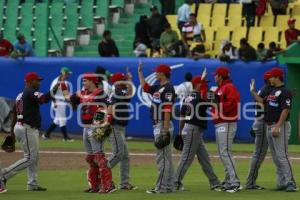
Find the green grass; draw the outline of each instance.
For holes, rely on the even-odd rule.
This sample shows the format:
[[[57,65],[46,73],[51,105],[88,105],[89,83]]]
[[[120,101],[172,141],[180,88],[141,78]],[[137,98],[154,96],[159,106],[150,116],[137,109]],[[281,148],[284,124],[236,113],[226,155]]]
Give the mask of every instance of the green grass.
[[[266,187],[268,189],[261,191],[249,191],[243,190],[240,192],[233,194],[220,192],[216,192],[209,190],[208,182],[206,178],[203,174],[198,164],[194,163],[188,172],[184,180],[184,187],[190,191],[179,192],[168,194],[150,195],[145,193],[146,190],[152,188],[157,176],[154,163],[150,166],[132,166],[131,182],[139,187],[139,189],[135,191],[117,191],[116,193],[103,195],[104,197],[99,194],[86,194],[81,191],[86,188],[85,170],[65,171],[56,170],[54,171],[40,171],[39,178],[41,185],[48,188],[48,192],[29,192],[25,191],[26,183],[26,177],[25,173],[19,174],[8,182],[7,186],[9,190],[6,194],[0,194],[0,200],[14,200],[18,199],[27,200],[69,200],[80,200],[85,199],[94,200],[102,198],[108,200],[118,200],[122,199],[127,200],[150,200],[170,199],[174,200],[185,199],[191,200],[195,199],[212,200],[222,199],[223,200],[238,200],[242,199],[246,200],[250,199],[261,200],[265,200],[266,198],[274,200],[285,200],[283,199],[294,200],[299,199],[299,192],[297,193],[275,192],[270,190],[275,186],[275,170],[273,164],[269,163],[264,163],[259,175],[258,183]],[[238,161],[237,164],[238,174],[244,184],[248,166],[248,161]],[[220,162],[214,162],[213,165],[217,174],[221,178],[223,178],[223,169]],[[294,166],[294,174],[296,179],[300,180],[300,168]],[[114,169],[114,178],[116,183],[118,183],[118,169]]]

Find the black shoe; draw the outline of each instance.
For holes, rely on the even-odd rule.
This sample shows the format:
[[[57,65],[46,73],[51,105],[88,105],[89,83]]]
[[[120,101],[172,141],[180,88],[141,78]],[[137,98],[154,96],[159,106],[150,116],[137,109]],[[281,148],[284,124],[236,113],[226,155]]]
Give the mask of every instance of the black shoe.
[[[28,191],[39,191],[37,192],[42,191],[47,191],[47,189],[40,186],[35,186],[37,187],[29,188]]]
[[[261,186],[257,185],[249,185],[251,186],[246,186],[246,190],[264,190],[265,188]]]
[[[223,191],[225,192],[234,193],[239,191],[243,188],[239,185],[237,186],[235,186],[223,187]]]

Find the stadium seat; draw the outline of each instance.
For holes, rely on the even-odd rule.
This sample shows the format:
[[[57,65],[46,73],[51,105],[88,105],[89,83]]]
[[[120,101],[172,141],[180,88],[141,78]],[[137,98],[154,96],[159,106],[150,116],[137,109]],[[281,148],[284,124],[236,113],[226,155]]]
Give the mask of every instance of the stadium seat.
[[[213,27],[204,27],[206,36],[206,43],[212,43],[214,41],[215,33],[215,28]]]
[[[66,7],[65,15],[66,21],[65,26],[64,37],[67,38],[71,38],[76,39],[77,31],[78,21],[78,17],[77,8],[78,4],[76,3],[72,3],[74,4],[67,4]]]
[[[48,51],[48,40],[47,36],[48,26],[48,19],[47,12],[48,8],[47,7],[48,3],[38,3],[36,7],[35,18],[35,34],[34,32],[35,39],[35,47],[36,55],[39,56],[46,56]]]
[[[276,42],[277,44],[279,41],[279,34],[280,32],[277,27],[265,27],[263,28],[264,32],[264,41],[268,43],[272,41]]]
[[[294,19],[296,19],[295,26],[297,29],[300,29],[300,15],[298,16],[293,16]]]
[[[166,17],[173,30],[179,29],[177,27],[177,15],[167,15]]]
[[[3,18],[4,8],[3,10],[5,1],[4,0],[0,0],[0,26],[2,29],[3,23]]]
[[[263,35],[263,29],[260,27],[250,27],[248,35],[248,41],[254,42],[255,41],[261,42],[263,38],[262,39]]]
[[[299,15],[300,17],[300,4],[295,4],[292,9],[292,16],[298,16]]]
[[[27,0],[26,3],[22,4],[20,16],[18,19],[20,20],[20,24],[18,29],[18,33],[19,32],[23,33],[27,40],[28,41],[32,41],[32,37],[31,33],[33,24],[33,3],[27,3]]]
[[[58,49],[62,48],[63,44],[62,30],[63,26],[63,6],[64,6],[62,2],[51,3],[50,15],[51,25],[53,29],[54,33],[54,34],[53,34],[51,29],[49,35],[51,40],[51,44],[50,48],[53,49]],[[56,38],[56,40],[54,36],[54,35],[55,33]],[[58,41],[56,41],[57,38]],[[57,44],[58,43],[60,44]]]
[[[197,21],[202,24],[203,24],[204,27],[210,27],[210,17],[208,16],[202,15],[198,16],[200,15],[197,16]]]
[[[242,20],[243,22],[242,17],[241,15],[237,15],[235,16],[229,16],[228,18],[228,22],[227,26],[232,27],[241,27],[242,25]]]
[[[8,1],[6,7],[6,12],[4,17],[3,17],[5,20],[6,21],[3,27],[4,27],[4,32],[3,30],[4,36],[4,37],[10,41],[15,41],[16,39],[16,31],[18,16],[18,10],[19,0],[15,0],[13,1]]]
[[[212,9],[212,4],[208,3],[201,3],[200,5],[199,3],[198,16],[200,15],[209,16],[210,18]]]
[[[275,26],[281,30],[285,30],[287,27],[287,22],[290,17],[289,15],[277,15]]]
[[[106,19],[108,18],[109,8],[108,10],[109,2],[108,0],[103,0],[101,1],[97,1],[97,6],[95,15],[98,16],[104,17]]]
[[[111,0],[111,5],[118,6],[116,7],[124,8],[125,4],[125,0]]]
[[[240,39],[242,38],[246,38],[247,34],[247,28],[245,27],[235,27],[233,28],[232,37],[232,44],[237,47],[239,46]]]
[[[220,27],[216,29],[216,36],[215,41],[222,41],[226,39],[227,40],[231,40],[230,36],[231,34],[231,28],[229,27]]]
[[[231,17],[242,16],[242,4],[236,3],[230,3],[229,6],[228,13],[228,17]]]
[[[212,17],[219,15],[226,17],[227,15],[227,4],[223,3],[217,3],[215,4],[214,4],[213,8]]]
[[[262,16],[259,21],[259,26],[262,27],[273,27],[274,25],[274,15],[264,15],[266,16]]]
[[[217,28],[226,26],[225,25],[225,17],[222,15],[216,15],[212,17],[212,21],[211,26]]]
[[[94,27],[93,26],[93,6],[94,0],[85,0],[83,1],[82,2],[80,12],[81,19],[80,22],[80,26],[90,28]]]

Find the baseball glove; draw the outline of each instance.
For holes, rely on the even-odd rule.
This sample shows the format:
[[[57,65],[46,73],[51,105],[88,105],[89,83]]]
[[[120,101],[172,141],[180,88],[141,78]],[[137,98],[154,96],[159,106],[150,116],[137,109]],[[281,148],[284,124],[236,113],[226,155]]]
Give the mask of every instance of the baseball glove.
[[[6,137],[2,145],[1,144],[1,149],[6,152],[10,153],[15,151],[15,138],[13,136],[9,135],[10,136],[6,136]]]
[[[155,139],[154,144],[157,149],[162,149],[170,144],[171,139],[170,136],[170,132],[166,132],[166,133],[160,135]]]
[[[173,145],[176,150],[181,151],[183,150],[183,146],[184,146],[182,135],[176,135],[174,140]]]
[[[95,127],[97,128],[93,129],[93,133],[92,133],[94,138],[98,141],[104,141],[106,137],[107,138],[109,136],[112,131],[112,128],[110,124],[106,124],[106,125],[99,127]]]

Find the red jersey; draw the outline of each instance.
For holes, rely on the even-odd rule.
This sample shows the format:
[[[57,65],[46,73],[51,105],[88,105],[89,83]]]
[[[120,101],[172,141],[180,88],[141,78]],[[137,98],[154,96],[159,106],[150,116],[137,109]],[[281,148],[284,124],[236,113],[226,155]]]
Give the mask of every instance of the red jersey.
[[[287,29],[285,32],[285,37],[287,45],[288,47],[291,43],[292,44],[293,39],[294,40],[297,40],[300,35],[300,30],[296,29]]]
[[[215,93],[216,93],[217,98],[219,99],[218,112],[213,108],[213,112],[215,117],[214,122],[216,124],[226,122],[234,122],[238,120],[238,112],[240,100],[240,96],[239,92],[230,80],[224,80],[221,84],[217,89]]]
[[[12,45],[8,40],[2,39],[2,41],[0,41],[0,56],[8,56],[13,49],[13,46]]]

